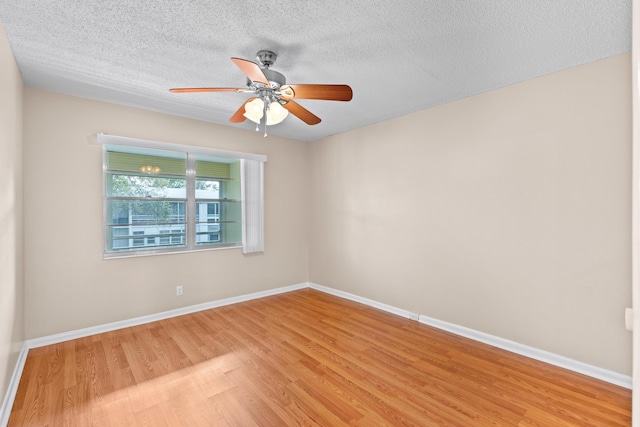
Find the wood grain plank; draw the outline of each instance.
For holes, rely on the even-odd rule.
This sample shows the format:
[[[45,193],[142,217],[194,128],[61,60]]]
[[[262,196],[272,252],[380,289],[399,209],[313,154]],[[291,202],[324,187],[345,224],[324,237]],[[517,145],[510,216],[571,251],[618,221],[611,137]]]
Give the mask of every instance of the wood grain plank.
[[[568,371],[315,290],[305,289],[105,333],[31,350],[28,355],[9,421],[9,426],[119,426],[251,426],[255,425],[336,426],[434,425],[461,426],[628,426],[631,422],[631,391]]]

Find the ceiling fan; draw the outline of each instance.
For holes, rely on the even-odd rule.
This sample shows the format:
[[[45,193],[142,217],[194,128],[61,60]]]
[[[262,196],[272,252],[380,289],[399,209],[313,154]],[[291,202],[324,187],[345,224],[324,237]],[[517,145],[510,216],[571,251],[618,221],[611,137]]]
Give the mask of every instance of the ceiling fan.
[[[257,124],[256,131],[265,115],[265,137],[266,135],[266,126],[278,124],[290,113],[311,126],[320,123],[321,119],[299,104],[293,99],[306,99],[340,101],[350,101],[352,97],[352,89],[348,85],[328,84],[286,84],[285,75],[269,68],[275,61],[277,56],[274,52],[267,50],[259,50],[256,56],[262,67],[254,62],[240,58],[232,57],[231,59],[247,77],[247,86],[243,88],[219,88],[214,87],[192,88],[174,88],[169,91],[175,93],[206,92],[232,92],[251,93],[255,95],[247,100],[228,120],[233,123],[239,123],[249,119]]]

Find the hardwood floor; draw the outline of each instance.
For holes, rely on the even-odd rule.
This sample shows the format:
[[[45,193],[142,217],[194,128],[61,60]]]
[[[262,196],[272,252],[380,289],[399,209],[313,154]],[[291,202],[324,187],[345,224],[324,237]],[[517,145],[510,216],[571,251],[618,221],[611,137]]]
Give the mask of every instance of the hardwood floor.
[[[515,426],[604,426],[631,425],[631,391],[466,339],[394,315],[310,289],[306,289],[30,350],[8,426],[340,426],[429,425],[461,426],[492,425]]]

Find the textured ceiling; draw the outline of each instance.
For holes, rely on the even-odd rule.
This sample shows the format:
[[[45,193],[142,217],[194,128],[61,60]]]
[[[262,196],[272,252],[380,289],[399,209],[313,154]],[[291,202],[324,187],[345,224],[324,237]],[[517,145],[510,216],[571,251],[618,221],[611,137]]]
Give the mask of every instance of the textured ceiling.
[[[245,85],[245,78],[229,57],[238,57],[254,60],[259,49],[271,49],[279,55],[273,69],[285,74],[288,83],[331,83],[351,85],[355,94],[351,102],[302,100],[298,102],[323,119],[321,123],[312,127],[291,116],[279,125],[270,127],[268,133],[305,141],[310,141],[630,50],[631,44],[631,0],[420,0],[386,1],[330,0],[307,2],[296,0],[249,1],[212,0],[0,0],[0,16],[26,85],[84,97],[149,109],[250,130],[255,126],[250,122],[231,124],[227,121],[249,95],[237,93],[170,94],[169,87],[209,86],[236,87]]]

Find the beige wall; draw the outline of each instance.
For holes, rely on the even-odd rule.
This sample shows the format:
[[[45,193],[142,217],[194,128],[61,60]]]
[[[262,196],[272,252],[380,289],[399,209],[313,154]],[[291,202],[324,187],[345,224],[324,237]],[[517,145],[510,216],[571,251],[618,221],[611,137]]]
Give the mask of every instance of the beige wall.
[[[185,306],[306,282],[308,278],[308,147],[299,142],[271,136],[265,140],[261,134],[35,89],[27,87],[24,98],[25,184],[25,241],[26,337],[32,338],[160,312]],[[116,135],[268,155],[265,167],[265,227],[266,249],[264,254],[244,255],[239,248],[194,253],[102,260],[102,202],[101,147],[94,142],[99,132]],[[184,296],[175,297],[176,285],[184,285]]]
[[[23,193],[22,162],[23,151],[22,136],[22,102],[23,84],[3,28],[0,23],[0,403],[3,399],[24,340],[24,300],[23,263]]]
[[[310,281],[558,354],[624,374],[631,373],[631,337],[624,327],[624,309],[631,304],[630,262],[631,156],[631,102],[630,55],[624,54],[314,142],[311,146],[311,196]]]

